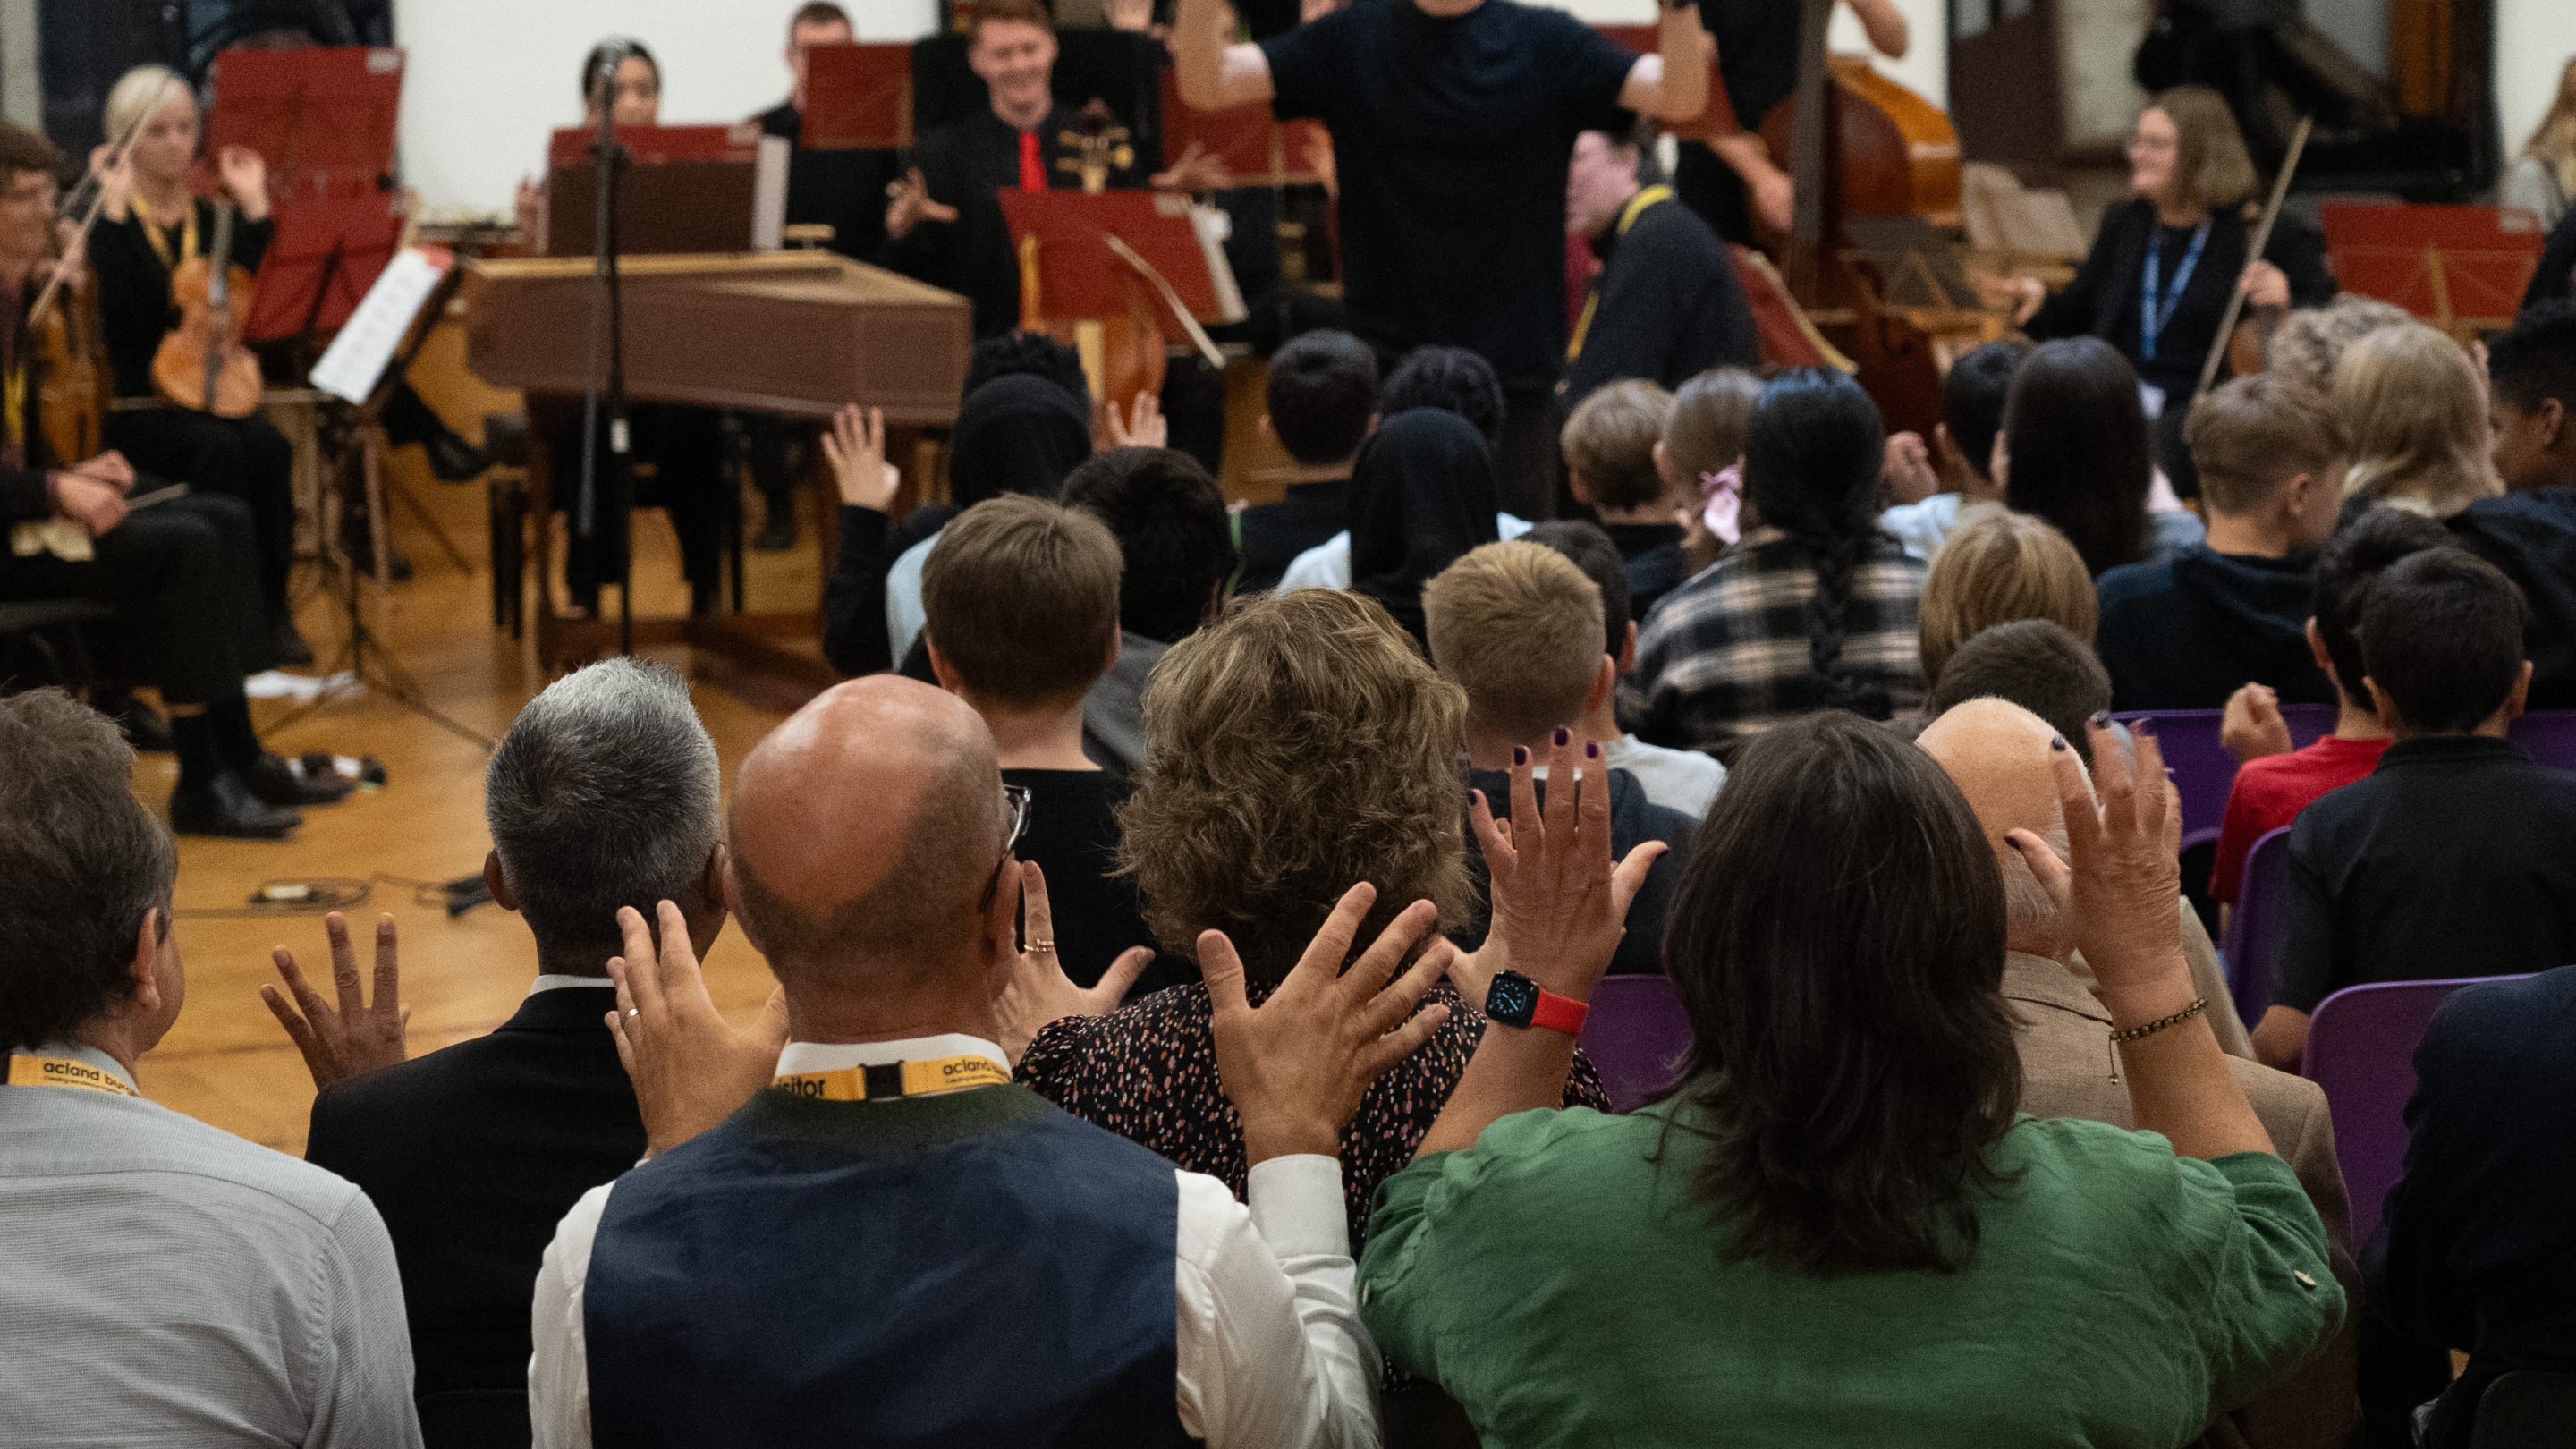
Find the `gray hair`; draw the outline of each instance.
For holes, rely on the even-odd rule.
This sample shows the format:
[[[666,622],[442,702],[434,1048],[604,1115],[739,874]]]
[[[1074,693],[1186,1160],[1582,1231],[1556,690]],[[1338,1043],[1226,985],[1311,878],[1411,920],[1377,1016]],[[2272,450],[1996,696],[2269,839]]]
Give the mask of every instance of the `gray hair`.
[[[114,1010],[133,991],[129,970],[145,914],[158,908],[166,932],[177,863],[171,837],[132,794],[133,755],[111,722],[58,689],[38,689],[0,700],[0,847],[0,1051],[58,1040],[83,1024]]]
[[[503,874],[550,970],[596,972],[623,949],[615,912],[630,904],[650,917],[657,901],[669,898],[688,910],[705,906],[704,872],[719,839],[720,768],[716,748],[693,709],[684,681],[666,667],[617,657],[590,665],[555,682],[524,707],[490,762],[486,780],[486,817]]]

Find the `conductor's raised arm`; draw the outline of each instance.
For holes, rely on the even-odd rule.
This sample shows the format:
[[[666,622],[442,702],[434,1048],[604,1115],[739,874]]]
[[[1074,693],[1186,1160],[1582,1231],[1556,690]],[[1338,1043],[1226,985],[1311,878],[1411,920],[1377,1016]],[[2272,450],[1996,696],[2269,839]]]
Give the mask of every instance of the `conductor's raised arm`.
[[[1180,0],[1170,39],[1177,87],[1184,103],[1196,110],[1218,110],[1272,100],[1275,92],[1267,57],[1258,45],[1232,41],[1232,10],[1221,0]]]
[[[1659,21],[1658,54],[1639,57],[1619,92],[1620,106],[1673,125],[1698,119],[1708,106],[1708,59],[1714,46],[1702,25],[1696,5],[1663,7]]]

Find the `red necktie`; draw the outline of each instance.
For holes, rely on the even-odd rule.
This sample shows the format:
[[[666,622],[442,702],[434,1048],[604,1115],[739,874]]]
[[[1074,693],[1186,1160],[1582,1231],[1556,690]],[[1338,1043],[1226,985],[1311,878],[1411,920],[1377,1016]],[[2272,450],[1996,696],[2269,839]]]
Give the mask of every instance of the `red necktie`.
[[[1040,153],[1039,137],[1033,130],[1018,133],[1019,151],[1019,188],[1031,191],[1046,189],[1047,179]]]

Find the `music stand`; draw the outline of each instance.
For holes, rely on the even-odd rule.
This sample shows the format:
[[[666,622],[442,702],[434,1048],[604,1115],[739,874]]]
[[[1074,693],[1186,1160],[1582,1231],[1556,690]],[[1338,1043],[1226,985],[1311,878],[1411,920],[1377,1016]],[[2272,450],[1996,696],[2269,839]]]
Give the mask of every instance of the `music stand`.
[[[997,193],[1022,269],[1024,326],[1038,321],[1101,321],[1129,316],[1142,298],[1166,343],[1192,345],[1212,367],[1223,368],[1223,358],[1201,324],[1241,320],[1243,308],[1222,253],[1201,231],[1185,198],[1140,190],[1087,192],[1008,188]]]
[[[911,44],[853,43],[810,48],[807,52],[806,90],[799,141],[802,150],[903,150],[914,145],[914,99]]]
[[[217,56],[213,70],[213,103],[206,122],[209,155],[229,145],[245,146],[260,154],[268,169],[273,199],[282,207],[304,197],[381,190],[392,168],[404,59],[401,51],[389,48],[333,47],[290,49],[228,49]]]
[[[2527,213],[2512,214],[2493,206],[2331,202],[2320,207],[2328,252],[2338,283],[2346,291],[2387,301],[2441,328],[2465,345],[2483,331],[2510,324],[2540,260],[2546,240]]]

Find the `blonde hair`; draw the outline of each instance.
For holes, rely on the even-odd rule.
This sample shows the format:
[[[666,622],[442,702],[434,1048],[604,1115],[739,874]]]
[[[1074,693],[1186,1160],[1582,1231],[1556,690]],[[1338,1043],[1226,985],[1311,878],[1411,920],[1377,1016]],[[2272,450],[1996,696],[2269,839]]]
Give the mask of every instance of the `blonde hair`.
[[[2564,68],[2553,102],[2526,142],[2523,152],[2548,166],[2562,195],[2576,200],[2576,59],[2571,59]]]
[[[2185,441],[2200,482],[2202,501],[2212,513],[2244,516],[2271,502],[2278,488],[2299,473],[2308,473],[2328,485],[2349,451],[2331,399],[2284,377],[2265,372],[2232,379],[2192,407],[2185,425]]]
[[[2413,320],[2405,310],[2385,301],[2353,293],[2341,293],[2324,307],[2290,309],[2265,346],[2265,371],[2326,396],[2332,392],[2335,369],[2344,351],[2358,340],[2385,328],[2403,325]]]
[[[1928,571],[1918,611],[1923,678],[1935,681],[1963,643],[1992,626],[2031,618],[2054,622],[2088,645],[2094,640],[2099,607],[2091,574],[2072,542],[2048,521],[1990,504],[1969,508],[1949,535]]]
[[[2164,201],[2216,210],[2245,201],[2258,188],[2259,178],[2231,110],[2220,92],[2204,86],[2190,85],[2165,89],[2150,102],[2149,108],[2162,111],[2174,122],[2179,136],[2174,165]]]
[[[1173,646],[1151,673],[1142,701],[1148,753],[1134,793],[1120,810],[1119,870],[1138,885],[1144,919],[1163,946],[1188,954],[1204,929],[1226,930],[1243,959],[1256,1000],[1283,978],[1343,893],[1365,879],[1379,891],[1359,938],[1365,942],[1411,902],[1430,898],[1450,925],[1464,920],[1470,903],[1462,833],[1464,692],[1434,672],[1409,636],[1376,602],[1344,591],[1317,589],[1257,598]]]
[[[1560,444],[1567,469],[1581,479],[1595,506],[1624,510],[1650,506],[1666,496],[1665,482],[1655,466],[1654,449],[1666,427],[1675,399],[1653,382],[1640,379],[1623,379],[1601,386],[1576,406],[1560,433]]]
[[[102,110],[107,142],[111,145],[125,138],[143,119],[167,104],[173,97],[185,97],[194,105],[195,93],[175,71],[161,64],[144,64],[128,70],[111,87]]]
[[[2333,394],[2335,410],[2350,441],[2353,461],[2341,490],[2346,498],[2365,495],[2377,501],[2445,518],[2481,498],[2500,496],[2505,490],[2489,456],[2490,430],[2482,385],[2466,353],[2441,330],[2413,321],[2368,335],[2348,348],[2336,367]]]
[[[1553,728],[1578,722],[1601,667],[1606,626],[1601,591],[1577,565],[1552,549],[1526,540],[1485,544],[1462,556],[1425,585],[1423,596],[1427,638],[1434,666],[1466,691],[1470,719],[1517,742],[1535,741]]]

